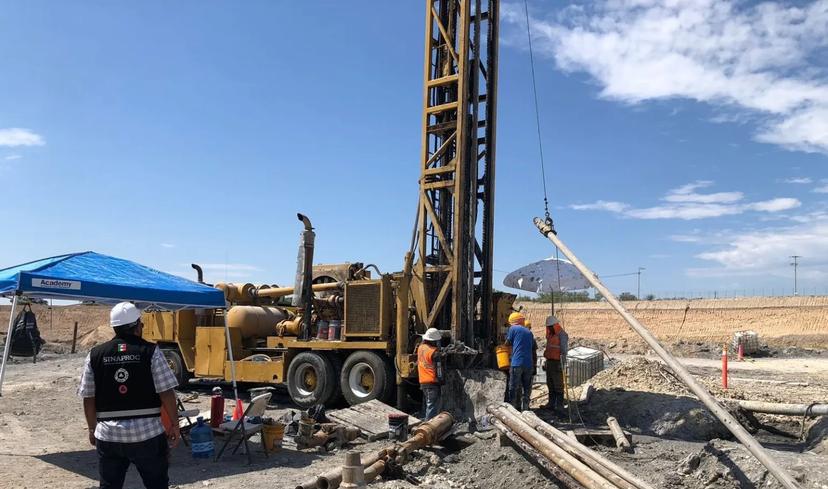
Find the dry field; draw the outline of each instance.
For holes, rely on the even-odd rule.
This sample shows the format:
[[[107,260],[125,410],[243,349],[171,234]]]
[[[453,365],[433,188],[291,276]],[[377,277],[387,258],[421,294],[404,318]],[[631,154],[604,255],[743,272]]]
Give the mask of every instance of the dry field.
[[[791,347],[825,349],[828,345],[828,297],[781,297],[777,298],[750,298],[699,300],[628,301],[623,305],[664,343],[674,344],[680,341],[719,344],[732,338],[734,332],[742,330],[755,330],[765,344],[776,348]],[[570,303],[556,306],[557,317],[562,321],[571,338],[603,342],[636,343],[640,341],[635,333],[606,302]],[[536,334],[541,335],[544,318],[550,313],[550,304],[521,303],[533,325]]]
[[[782,297],[703,300],[635,301],[624,303],[627,308],[664,343],[673,345],[680,341],[694,343],[719,344],[731,338],[734,332],[749,329],[758,332],[763,342],[774,348],[790,347],[828,349],[828,297]],[[618,343],[617,351],[634,350],[640,339],[607,303],[570,303],[557,306],[557,314],[574,340],[592,341],[606,344],[612,342]],[[67,344],[71,342],[74,322],[79,324],[79,347],[85,349],[108,338],[108,306],[77,306],[50,308],[43,306],[34,306],[42,335],[49,342]],[[519,303],[532,322],[538,336],[542,335],[542,325],[550,310],[550,304]],[[0,306],[0,326],[4,333],[8,322],[9,306]],[[94,330],[102,326],[103,336]]]

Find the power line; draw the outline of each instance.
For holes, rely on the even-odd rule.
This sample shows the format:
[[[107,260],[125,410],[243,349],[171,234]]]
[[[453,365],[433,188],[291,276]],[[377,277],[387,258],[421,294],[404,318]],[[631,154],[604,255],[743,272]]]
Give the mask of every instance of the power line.
[[[793,262],[789,264],[794,267],[794,296],[798,296],[797,277],[797,270],[799,265],[798,260],[798,259],[803,257],[799,255],[792,255],[788,257],[794,260],[793,261]]]

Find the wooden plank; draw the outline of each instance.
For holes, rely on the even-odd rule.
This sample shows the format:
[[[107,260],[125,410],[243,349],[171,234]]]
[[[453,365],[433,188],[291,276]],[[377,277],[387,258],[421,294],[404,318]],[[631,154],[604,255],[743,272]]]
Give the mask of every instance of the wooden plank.
[[[371,441],[387,436],[388,430],[388,424],[387,420],[388,414],[406,414],[378,400],[372,400],[370,401],[347,408],[327,412],[326,416],[332,421],[347,426],[353,426],[360,429],[363,437]],[[415,426],[422,422],[417,418],[409,415],[409,427]]]

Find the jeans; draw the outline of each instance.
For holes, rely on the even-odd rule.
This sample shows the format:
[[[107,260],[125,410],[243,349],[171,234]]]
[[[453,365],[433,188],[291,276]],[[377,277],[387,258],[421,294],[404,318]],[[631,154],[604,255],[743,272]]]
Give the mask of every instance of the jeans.
[[[130,463],[135,464],[146,489],[167,489],[169,484],[168,473],[168,454],[169,450],[166,435],[162,434],[158,436],[142,442],[134,443],[119,443],[96,440],[96,448],[99,459],[100,489],[121,489]]]
[[[438,414],[440,401],[440,386],[433,384],[423,384],[421,387],[423,393],[424,413],[424,420],[429,420]]]
[[[513,406],[519,411],[528,410],[532,385],[532,380],[534,372],[534,367],[513,367],[510,368],[509,383],[509,399]]]

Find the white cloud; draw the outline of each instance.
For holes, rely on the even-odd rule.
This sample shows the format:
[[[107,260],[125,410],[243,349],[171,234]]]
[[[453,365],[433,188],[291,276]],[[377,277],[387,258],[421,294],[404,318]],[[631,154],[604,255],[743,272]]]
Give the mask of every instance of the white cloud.
[[[828,0],[816,0],[801,4],[732,2],[728,0],[608,0],[568,6],[544,20],[532,20],[533,38],[540,53],[554,58],[558,67],[567,72],[586,72],[600,84],[602,97],[633,104],[651,100],[683,98],[711,104],[728,112],[727,118],[747,116],[758,125],[755,137],[758,141],[779,145],[792,150],[828,153],[828,69],[818,61],[822,58],[821,50],[828,46]],[[504,5],[504,20],[522,28],[525,22],[521,3]],[[519,37],[517,30],[513,38],[525,44],[525,32]]]
[[[171,248],[175,248],[175,245],[170,243],[160,243],[160,246],[164,248],[171,249]]]
[[[792,177],[784,180],[785,183],[794,184],[809,184],[813,182],[813,180],[809,177]]]
[[[700,243],[704,241],[704,238],[700,235],[695,234],[691,235],[672,235],[668,237],[672,241],[686,243]]]
[[[41,146],[45,144],[43,137],[27,129],[19,128],[9,128],[5,129],[0,129],[0,146],[14,147],[23,146]]]
[[[790,255],[803,255],[802,266],[813,267],[825,266],[828,261],[828,220],[821,219],[814,222],[790,227],[765,229],[736,234],[720,239],[722,244],[716,244],[714,249],[695,255],[700,259],[712,262],[718,266],[707,268],[697,268],[688,270],[688,274],[695,276],[719,276],[740,274],[745,275],[765,274],[783,276],[790,276]],[[811,273],[825,274],[812,268]]]
[[[641,219],[673,219],[692,220],[741,214],[748,211],[767,212],[771,213],[798,208],[801,204],[799,200],[792,198],[776,198],[768,200],[749,203],[740,202],[745,198],[742,192],[722,192],[706,194],[698,193],[698,189],[711,186],[714,182],[706,181],[696,181],[668,191],[662,199],[666,204],[642,208],[636,208],[626,203],[600,200],[594,203],[569,205],[573,210],[597,210],[615,213],[628,218]]]
[[[574,204],[569,207],[575,210],[600,210],[621,213],[630,206],[619,202],[600,200],[590,204]]]
[[[13,161],[22,158],[22,156],[18,154],[12,154],[5,156],[3,159],[7,161]]]
[[[724,192],[709,194],[701,194],[695,193],[695,190],[711,186],[714,183],[710,181],[698,181],[669,191],[663,200],[671,202],[708,203],[730,203],[740,201],[744,196],[742,192]]]
[[[823,185],[813,189],[812,191],[816,193],[828,193],[828,185]]]

